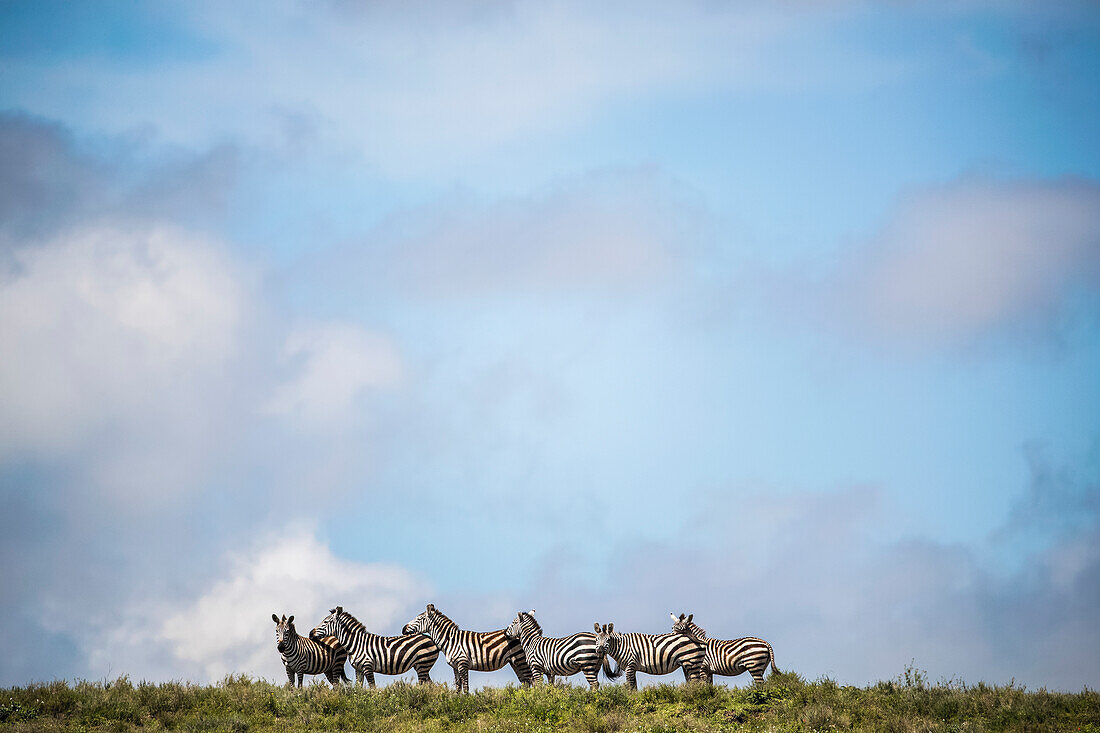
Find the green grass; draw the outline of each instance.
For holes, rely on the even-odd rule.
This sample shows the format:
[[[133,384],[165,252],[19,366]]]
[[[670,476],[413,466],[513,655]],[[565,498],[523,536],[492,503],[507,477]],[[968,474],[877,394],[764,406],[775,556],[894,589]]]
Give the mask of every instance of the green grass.
[[[693,684],[662,685],[633,692],[620,685],[605,684],[597,693],[583,687],[539,685],[533,688],[485,689],[464,697],[440,685],[420,686],[398,683],[382,690],[334,690],[320,683],[298,691],[238,676],[213,685],[131,683],[125,677],[113,682],[50,683],[0,690],[0,727],[14,731],[119,731],[144,730],[228,731],[380,730],[415,731],[591,731],[595,733],[694,731],[816,731],[839,730],[892,731],[1100,731],[1100,693],[1087,690],[1077,694],[1030,691],[1014,686],[967,685],[955,682],[928,684],[922,674],[909,669],[901,678],[863,688],[839,685],[828,679],[808,682],[793,674],[776,675],[760,688],[731,688]]]

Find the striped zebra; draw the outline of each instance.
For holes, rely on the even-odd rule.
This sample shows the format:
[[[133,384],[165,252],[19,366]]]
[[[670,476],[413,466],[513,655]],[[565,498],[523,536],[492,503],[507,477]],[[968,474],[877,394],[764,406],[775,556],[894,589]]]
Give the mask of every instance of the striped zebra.
[[[370,687],[376,687],[374,674],[400,675],[412,668],[416,670],[420,684],[431,682],[429,674],[439,655],[439,649],[431,639],[423,635],[381,636],[367,631],[362,623],[341,607],[337,605],[309,635],[313,639],[330,636],[335,637],[347,651],[349,659],[356,673],[357,682],[361,687],[365,676]]]
[[[304,674],[314,675],[323,673],[335,689],[338,682],[349,682],[343,668],[348,654],[335,637],[329,636],[316,640],[298,635],[294,626],[294,616],[280,618],[276,614],[272,614],[272,618],[276,625],[276,645],[285,667],[289,682],[288,686],[293,687],[296,673],[298,687],[302,687]]]
[[[599,624],[595,624],[596,632],[580,632],[564,638],[548,638],[543,636],[541,627],[535,618],[533,610],[529,612],[520,612],[505,631],[506,637],[520,641],[530,667],[534,676],[545,675],[549,683],[553,684],[555,676],[568,676],[579,672],[583,673],[592,690],[599,689],[598,674],[602,663],[606,675],[610,677],[612,673],[610,663],[601,651],[597,635],[600,630]]]
[[[532,683],[532,674],[522,646],[518,640],[507,638],[504,629],[485,632],[477,632],[459,629],[453,621],[435,608],[433,604],[428,604],[425,610],[403,627],[403,634],[426,634],[442,650],[454,670],[456,690],[469,692],[468,671],[495,671],[509,663],[523,686]]]
[[[683,668],[686,679],[703,679],[703,665],[705,654],[705,645],[693,637],[680,633],[657,634],[625,633],[615,632],[613,624],[607,624],[606,629],[608,636],[606,643],[607,653],[618,663],[618,669],[610,676],[617,677],[625,670],[627,683],[632,689],[637,689],[636,672],[657,675],[669,674],[679,668]]]
[[[672,628],[674,632],[687,634],[704,642],[706,646],[704,669],[705,679],[712,684],[714,674],[725,676],[736,676],[748,670],[756,685],[764,682],[764,674],[770,661],[773,674],[779,673],[774,658],[774,652],[769,642],[759,638],[751,637],[729,640],[711,639],[707,637],[705,630],[693,622],[693,614],[677,616],[670,612],[673,624]]]

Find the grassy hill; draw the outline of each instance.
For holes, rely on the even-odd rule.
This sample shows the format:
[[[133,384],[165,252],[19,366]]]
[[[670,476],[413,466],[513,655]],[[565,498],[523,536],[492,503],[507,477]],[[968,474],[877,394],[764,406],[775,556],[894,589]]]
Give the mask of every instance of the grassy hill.
[[[486,689],[464,697],[438,685],[420,687],[399,683],[384,689],[335,691],[318,684],[299,691],[239,677],[211,686],[176,683],[134,685],[124,678],[110,683],[50,683],[0,690],[0,727],[15,731],[118,731],[143,730],[229,731],[381,730],[414,731],[654,731],[809,731],[838,730],[897,731],[1100,731],[1100,693],[1087,690],[1076,694],[1027,691],[1015,686],[966,685],[955,683],[928,684],[921,673],[910,670],[900,678],[863,688],[839,685],[829,680],[808,682],[793,674],[775,675],[762,688],[736,689],[682,684],[651,687],[636,692],[608,683],[595,694],[582,687],[540,685],[531,689]]]

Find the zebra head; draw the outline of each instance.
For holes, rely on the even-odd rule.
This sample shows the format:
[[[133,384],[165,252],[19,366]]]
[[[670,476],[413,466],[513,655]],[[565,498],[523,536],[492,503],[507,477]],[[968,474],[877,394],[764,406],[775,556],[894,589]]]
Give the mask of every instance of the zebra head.
[[[674,613],[670,613],[670,617],[673,623],[672,628],[673,632],[687,635],[699,639],[706,639],[706,632],[699,626],[693,623],[693,614],[686,615],[682,613],[678,618]]]
[[[433,604],[427,604],[426,610],[418,615],[404,626],[402,630],[402,634],[428,634],[431,626],[431,617],[437,612]]]
[[[619,635],[614,633],[613,627],[613,623],[601,626],[597,621],[594,625],[596,639],[597,653],[604,656],[610,652],[615,643],[612,636],[619,637]]]
[[[516,617],[505,630],[505,634],[509,639],[521,639],[521,632],[525,625],[530,627],[534,631],[541,635],[541,627],[534,618],[535,610],[527,612],[518,612]]]
[[[342,625],[340,621],[340,617],[343,611],[342,606],[338,606],[330,611],[329,615],[324,618],[319,625],[312,630],[309,635],[310,639],[318,640],[324,637],[331,636],[339,638]]]
[[[276,625],[276,642],[278,651],[283,652],[287,649],[288,644],[293,640],[296,635],[296,631],[293,623],[294,619],[293,614],[289,618],[284,614],[281,619],[273,613],[272,618]]]

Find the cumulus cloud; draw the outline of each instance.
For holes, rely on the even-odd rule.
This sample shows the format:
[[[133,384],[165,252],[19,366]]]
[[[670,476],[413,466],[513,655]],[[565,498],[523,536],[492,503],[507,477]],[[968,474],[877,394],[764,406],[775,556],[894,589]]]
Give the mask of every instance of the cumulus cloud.
[[[964,345],[991,335],[1028,330],[1049,331],[1073,299],[1082,293],[1095,296],[1100,289],[1100,183],[1069,179],[1056,181],[963,181],[910,196],[896,211],[889,222],[851,264],[851,272],[840,280],[840,297],[872,334],[925,344]]]
[[[245,292],[232,265],[213,244],[193,234],[170,227],[116,222],[84,226],[72,230],[41,246],[25,247],[12,252],[13,267],[0,278],[0,337],[9,356],[0,362],[0,451],[24,450],[38,452],[72,448],[93,435],[96,430],[176,393],[183,382],[202,382],[218,378],[218,370],[234,356],[247,304]]]
[[[147,633],[152,640],[166,643],[169,651],[182,666],[199,669],[203,679],[214,680],[228,674],[244,673],[278,679],[284,674],[274,645],[271,613],[295,615],[299,633],[305,635],[334,605],[343,605],[373,631],[395,633],[414,602],[426,592],[421,581],[399,566],[353,562],[338,557],[307,527],[291,527],[262,541],[248,553],[227,559],[225,575],[208,586],[197,599],[173,605],[173,611],[147,620]],[[93,651],[93,658],[111,653],[110,646]]]
[[[101,607],[90,613],[49,613],[43,617],[54,631],[64,631],[79,645],[86,673],[98,676],[124,672],[138,679],[184,678],[210,682],[232,673],[286,680],[274,641],[271,613],[295,615],[299,633],[305,635],[334,605],[343,605],[374,631],[396,633],[411,610],[413,600],[424,596],[424,583],[400,566],[350,561],[336,556],[309,526],[298,525],[258,538],[248,550],[230,553],[220,559],[221,572],[197,588],[196,594],[181,596],[176,588],[155,586],[154,592],[126,593],[110,611]]]
[[[288,335],[283,348],[283,360],[292,365],[293,375],[278,386],[266,405],[266,412],[300,421],[308,427],[343,425],[353,414],[357,399],[367,390],[392,388],[398,385],[403,374],[399,352],[388,337],[348,323],[318,323],[296,329]]]

